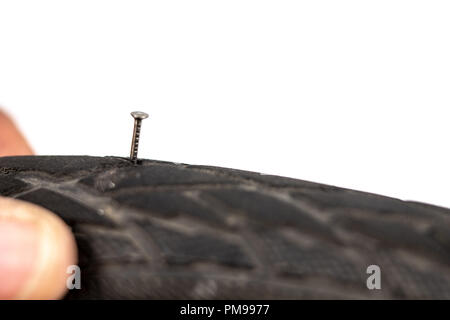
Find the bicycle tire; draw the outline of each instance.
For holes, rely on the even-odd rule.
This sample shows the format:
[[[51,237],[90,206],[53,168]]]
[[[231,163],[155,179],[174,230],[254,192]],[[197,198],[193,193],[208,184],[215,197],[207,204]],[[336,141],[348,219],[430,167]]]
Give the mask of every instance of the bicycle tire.
[[[450,299],[450,209],[299,180],[232,169],[140,159],[137,165],[125,158],[113,157],[62,156],[0,157],[0,195],[11,197],[34,203],[55,212],[72,228],[78,245],[82,285],[81,290],[70,290],[66,299]],[[381,290],[369,290],[366,284],[369,265],[378,265],[381,270]]]

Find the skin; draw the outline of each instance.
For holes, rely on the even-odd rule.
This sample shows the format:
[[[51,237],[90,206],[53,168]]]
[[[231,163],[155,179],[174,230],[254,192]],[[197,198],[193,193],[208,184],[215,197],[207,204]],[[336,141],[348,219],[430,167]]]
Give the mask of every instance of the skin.
[[[43,208],[33,204],[11,198],[0,197],[0,299],[58,299],[64,296],[67,290],[66,282],[70,274],[66,273],[68,266],[76,264],[77,258],[76,244],[70,229],[57,215]],[[24,137],[6,114],[0,110],[0,156],[33,155],[33,151]]]
[[[23,136],[19,131],[13,122],[10,117],[0,110],[0,156],[11,156],[28,155],[32,155],[33,151]]]

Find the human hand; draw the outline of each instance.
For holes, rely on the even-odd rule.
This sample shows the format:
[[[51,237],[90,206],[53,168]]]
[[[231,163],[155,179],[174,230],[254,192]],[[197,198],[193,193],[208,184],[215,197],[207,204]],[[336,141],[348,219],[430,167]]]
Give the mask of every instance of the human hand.
[[[76,247],[74,238],[68,226],[57,216],[44,208],[22,201],[10,198],[0,197],[0,299],[57,299],[63,297],[66,291],[66,281],[69,275],[66,273],[67,267],[76,263]],[[0,156],[27,155],[32,155],[33,152],[29,145],[9,117],[0,111]]]

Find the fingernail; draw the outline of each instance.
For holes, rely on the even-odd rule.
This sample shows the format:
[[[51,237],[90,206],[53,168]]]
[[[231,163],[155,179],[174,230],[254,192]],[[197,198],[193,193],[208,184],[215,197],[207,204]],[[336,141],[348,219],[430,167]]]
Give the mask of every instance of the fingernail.
[[[0,221],[0,297],[4,299],[12,299],[21,291],[32,275],[33,265],[37,258],[37,250],[38,236],[36,231],[36,227],[31,224],[23,222],[5,221]]]

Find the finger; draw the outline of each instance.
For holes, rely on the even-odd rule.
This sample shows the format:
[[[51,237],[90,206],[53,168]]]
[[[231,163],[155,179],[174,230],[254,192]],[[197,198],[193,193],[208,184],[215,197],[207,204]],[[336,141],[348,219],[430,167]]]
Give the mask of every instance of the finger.
[[[57,299],[63,297],[66,291],[67,271],[68,266],[76,264],[76,247],[74,238],[68,226],[56,215],[45,209],[30,203],[9,198],[0,197],[0,299]]]
[[[0,110],[0,156],[26,155],[32,155],[33,151],[27,142],[24,137],[19,131],[11,119],[5,113]]]

